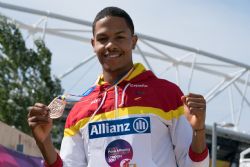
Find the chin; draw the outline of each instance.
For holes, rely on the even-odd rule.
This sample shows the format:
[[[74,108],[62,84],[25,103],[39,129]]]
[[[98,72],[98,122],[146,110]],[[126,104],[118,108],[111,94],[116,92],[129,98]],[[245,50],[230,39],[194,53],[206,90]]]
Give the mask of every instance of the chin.
[[[108,72],[118,72],[122,70],[123,68],[122,67],[114,66],[104,66],[104,68],[103,69]]]
[[[110,72],[116,72],[121,70],[119,68],[111,67],[109,68],[105,68],[105,71]]]

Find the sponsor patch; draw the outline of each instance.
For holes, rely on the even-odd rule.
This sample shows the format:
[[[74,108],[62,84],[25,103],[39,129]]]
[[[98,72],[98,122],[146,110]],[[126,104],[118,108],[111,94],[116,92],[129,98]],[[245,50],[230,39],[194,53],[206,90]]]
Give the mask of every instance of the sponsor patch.
[[[105,156],[106,162],[107,162],[109,166],[114,167],[123,167],[136,166],[135,164],[130,164],[131,159],[132,161],[133,154],[133,150],[131,146],[127,141],[120,139],[116,140],[115,140],[110,143],[109,144],[106,148],[105,151]]]
[[[98,138],[103,137],[107,137],[123,135],[132,134],[139,134],[150,133],[151,131],[150,121],[150,117],[135,117],[133,118],[129,118],[117,120],[113,120],[97,122],[90,123],[88,126],[89,136],[90,139]]]

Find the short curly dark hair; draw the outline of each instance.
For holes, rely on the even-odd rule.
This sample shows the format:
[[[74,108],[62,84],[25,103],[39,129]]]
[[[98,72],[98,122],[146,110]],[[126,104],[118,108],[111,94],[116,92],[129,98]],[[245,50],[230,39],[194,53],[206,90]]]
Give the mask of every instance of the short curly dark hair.
[[[92,32],[94,36],[96,22],[103,18],[108,16],[112,16],[124,18],[128,26],[131,31],[132,35],[134,34],[134,26],[133,22],[131,18],[125,10],[124,12],[124,10],[117,7],[107,7],[103,9],[98,13],[97,14],[92,24]]]

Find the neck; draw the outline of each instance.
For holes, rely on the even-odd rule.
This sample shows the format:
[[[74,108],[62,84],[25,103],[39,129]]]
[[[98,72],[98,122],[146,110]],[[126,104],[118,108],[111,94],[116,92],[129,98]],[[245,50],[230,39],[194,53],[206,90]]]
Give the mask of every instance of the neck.
[[[123,77],[131,70],[133,66],[131,67],[128,68],[128,69],[121,71],[113,72],[107,71],[103,71],[103,73],[104,81],[112,85],[116,84],[119,80]]]

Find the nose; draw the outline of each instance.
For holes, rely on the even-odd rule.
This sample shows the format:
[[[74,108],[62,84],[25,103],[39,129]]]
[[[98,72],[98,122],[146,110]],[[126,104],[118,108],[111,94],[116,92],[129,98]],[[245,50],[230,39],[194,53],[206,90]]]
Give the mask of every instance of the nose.
[[[105,48],[109,51],[111,51],[117,49],[117,46],[113,40],[109,40],[106,45]]]

